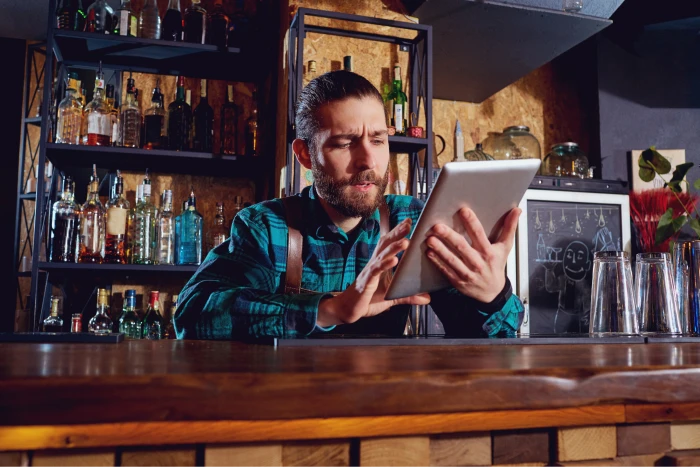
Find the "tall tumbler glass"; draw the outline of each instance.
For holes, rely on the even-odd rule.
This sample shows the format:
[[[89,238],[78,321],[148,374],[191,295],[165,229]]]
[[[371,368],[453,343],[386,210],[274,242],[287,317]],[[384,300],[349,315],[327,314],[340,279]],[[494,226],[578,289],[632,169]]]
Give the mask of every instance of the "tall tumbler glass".
[[[673,249],[673,258],[676,290],[678,306],[681,319],[681,325],[683,333],[696,335],[700,334],[700,240],[675,242]]]
[[[671,258],[669,253],[639,253],[636,258],[636,301],[640,324],[641,333],[682,334],[682,328],[671,270]]]
[[[634,299],[632,274],[629,253],[621,251],[594,252],[594,260],[592,277],[591,318],[589,331],[592,336],[600,337],[621,334],[633,335],[639,333],[639,322]]]

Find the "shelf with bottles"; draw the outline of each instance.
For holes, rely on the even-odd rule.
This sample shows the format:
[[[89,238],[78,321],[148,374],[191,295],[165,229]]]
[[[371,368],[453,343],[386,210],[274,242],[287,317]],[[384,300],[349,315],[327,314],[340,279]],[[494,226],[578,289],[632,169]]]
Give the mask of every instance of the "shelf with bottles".
[[[55,276],[90,274],[98,273],[120,277],[127,277],[131,275],[135,275],[164,274],[190,276],[196,271],[199,266],[195,265],[160,265],[154,264],[150,265],[130,264],[110,264],[70,263],[40,262],[38,266],[40,271],[48,272]]]

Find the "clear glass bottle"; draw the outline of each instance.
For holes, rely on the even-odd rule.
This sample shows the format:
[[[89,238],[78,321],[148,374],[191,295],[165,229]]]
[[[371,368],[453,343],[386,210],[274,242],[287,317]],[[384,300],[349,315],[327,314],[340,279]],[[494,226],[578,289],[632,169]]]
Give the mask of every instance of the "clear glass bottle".
[[[123,147],[127,147],[136,148],[140,147],[141,113],[136,101],[134,92],[135,90],[135,81],[130,76],[127,81],[127,87],[126,102],[121,106],[120,123],[120,133]]]
[[[475,161],[494,160],[492,156],[483,151],[483,147],[481,143],[477,143],[475,149],[468,151],[464,152],[464,158],[468,161]]]
[[[64,30],[82,31],[85,29],[86,17],[86,13],[83,9],[81,0],[63,0],[59,5],[56,11],[56,20],[57,18],[56,28]]]
[[[207,79],[200,79],[200,99],[199,104],[195,109],[193,113],[194,129],[194,150],[209,153],[213,152],[213,132],[214,112],[213,108],[209,105],[207,97]]]
[[[180,250],[180,236],[183,216],[186,211],[187,213],[188,207],[188,200],[183,200],[182,206],[181,213],[175,217],[175,260],[176,264],[180,264],[179,254]]]
[[[58,332],[62,332],[63,326],[63,321],[59,314],[58,305],[59,307],[59,298],[52,296],[51,299],[51,309],[50,314],[43,322],[43,332],[50,332],[54,333]]]
[[[112,126],[112,117],[108,106],[105,99],[105,85],[100,65],[100,71],[97,75],[93,100],[86,106],[87,132],[87,145],[108,146],[111,144]]]
[[[201,264],[202,258],[202,247],[203,217],[196,209],[196,198],[192,187],[190,196],[187,202],[188,204],[187,210],[181,216],[180,230],[175,234],[179,234],[178,247],[179,245],[178,258],[178,264],[183,265],[197,265]]]
[[[221,146],[220,153],[228,155],[233,155],[237,154],[238,142],[238,109],[234,102],[234,96],[233,85],[227,85],[227,100],[223,105],[221,111],[221,130],[220,134],[221,142]]]
[[[588,178],[589,163],[585,154],[580,148],[577,143],[571,142],[555,144],[551,147],[551,151],[545,158],[543,162],[542,174],[547,176],[568,177]]]
[[[52,208],[50,230],[50,244],[49,261],[53,262],[76,263],[77,235],[77,231],[79,226],[80,212],[79,206],[75,203],[74,198],[73,182],[70,176],[64,176],[63,181],[62,194],[60,199],[54,203]]]
[[[224,12],[222,0],[214,0],[214,6],[207,16],[206,43],[220,47],[226,47],[228,42],[229,17]]]
[[[191,107],[185,101],[184,76],[179,76],[177,82],[177,89],[176,100],[171,103],[168,108],[168,143],[170,149],[182,151],[190,149],[191,137],[192,116]]]
[[[159,291],[151,291],[149,297],[149,303],[142,322],[142,336],[144,339],[157,340],[163,339],[165,328],[165,322],[160,312],[159,297]]]
[[[160,91],[159,83],[159,79],[157,79],[155,88],[153,89],[151,106],[146,112],[144,119],[144,148],[149,149],[157,149],[165,146],[165,110],[163,104],[163,96]]]
[[[259,140],[258,129],[258,114],[256,93],[253,93],[253,106],[251,114],[246,123],[246,136],[245,143],[246,141],[245,154],[248,156],[258,156],[258,144]]]
[[[83,107],[78,97],[79,82],[77,73],[70,73],[66,90],[66,96],[60,103],[58,107],[58,118],[56,136],[56,143],[73,144],[80,144],[80,134],[82,119]]]
[[[185,42],[204,44],[206,35],[206,24],[207,12],[201,5],[201,0],[192,0],[191,4],[186,10],[184,14],[184,19],[183,38]]]
[[[119,112],[116,107],[115,100],[115,96],[114,85],[108,84],[106,87],[106,96],[105,100],[108,107],[110,113],[111,125],[111,142],[112,146],[116,146],[119,138]]]
[[[141,10],[139,17],[139,37],[151,39],[160,39],[161,35],[161,20],[156,2],[156,0],[146,0],[144,5]]]
[[[119,170],[117,169],[112,195],[107,204],[106,217],[105,254],[105,263],[114,264],[127,264],[126,248],[127,230],[127,220],[130,204],[123,194],[123,178]]]
[[[182,24],[183,20],[180,7],[180,0],[169,0],[168,8],[163,18],[161,38],[170,41],[182,41],[183,28]]]
[[[396,128],[396,135],[405,135],[407,127],[407,117],[406,113],[407,97],[403,90],[401,75],[401,68],[397,63],[394,67],[394,77],[392,90],[390,96],[392,104],[391,124]]]
[[[88,326],[88,332],[96,334],[108,334],[112,332],[113,325],[113,321],[110,316],[109,293],[107,289],[98,288],[98,292],[96,313],[90,320]]]
[[[81,208],[80,221],[80,226],[79,263],[94,263],[98,264],[102,263],[104,258],[105,238],[105,208],[101,203],[99,197],[99,178],[96,171],[96,165],[93,163],[93,172],[88,187],[88,196],[86,201]]]
[[[162,208],[157,221],[156,236],[158,244],[156,255],[156,264],[169,265],[175,264],[175,240],[174,219],[172,211],[172,190],[164,190],[162,197]]]
[[[112,24],[114,15],[114,11],[106,0],[96,0],[88,7],[86,29],[89,32],[93,32],[105,34],[109,34],[113,31]]]
[[[130,264],[134,264],[133,257],[135,234],[135,221],[136,207],[142,202],[143,194],[143,184],[139,184],[136,190],[134,206],[128,211],[127,220],[127,239],[126,248],[127,262]]]
[[[541,159],[541,150],[540,145],[535,136],[530,133],[529,127],[525,126],[512,126],[504,129],[502,134],[493,138],[493,148],[490,152],[495,160],[520,159],[526,159],[528,158]]]
[[[131,8],[131,0],[122,0],[119,8],[116,12],[114,24],[114,34],[118,35],[134,37],[138,37],[138,19]]]
[[[126,339],[142,339],[142,325],[136,307],[136,290],[132,289],[125,290],[125,298],[121,317],[119,319],[119,332],[124,334]]]
[[[136,207],[134,218],[134,227],[133,264],[154,264],[155,251],[156,245],[156,223],[158,211],[155,205],[151,203],[151,181],[147,170],[143,183],[143,196],[142,200]]]
[[[208,250],[215,248],[222,243],[225,242],[229,235],[229,231],[227,227],[224,211],[224,202],[216,202],[216,212],[213,223],[208,233]]]

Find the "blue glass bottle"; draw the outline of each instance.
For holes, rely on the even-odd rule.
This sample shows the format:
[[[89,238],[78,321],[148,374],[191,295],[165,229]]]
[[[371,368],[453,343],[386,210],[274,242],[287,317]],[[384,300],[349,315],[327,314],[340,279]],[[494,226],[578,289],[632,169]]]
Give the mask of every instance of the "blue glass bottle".
[[[188,200],[188,209],[181,214],[179,225],[176,221],[177,230],[179,238],[177,242],[178,248],[178,256],[177,260],[179,265],[201,265],[202,257],[203,216],[196,210],[196,198],[192,187],[190,196]]]

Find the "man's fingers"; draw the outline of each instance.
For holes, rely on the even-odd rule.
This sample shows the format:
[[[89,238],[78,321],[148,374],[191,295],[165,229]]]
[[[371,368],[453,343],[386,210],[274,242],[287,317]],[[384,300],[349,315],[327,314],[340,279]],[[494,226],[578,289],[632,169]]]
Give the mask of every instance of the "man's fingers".
[[[480,221],[472,210],[468,208],[461,208],[458,212],[467,233],[472,242],[471,246],[481,252],[487,252],[491,244]]]
[[[381,239],[379,244],[377,248],[384,249],[391,243],[404,237],[410,233],[411,223],[412,225],[412,220],[409,216],[396,226],[385,236]]]
[[[484,262],[479,253],[469,246],[464,238],[454,232],[459,238],[460,242],[447,241],[447,246],[440,238],[433,236],[427,239],[426,243],[429,248],[428,253],[429,257],[431,252],[434,255],[444,263],[450,266],[458,275],[465,276],[471,275],[472,271],[479,272],[484,266]],[[455,243],[461,243],[456,246]]]
[[[426,293],[424,293],[393,300],[393,305],[391,306],[398,305],[425,305],[429,304],[431,299],[430,295]]]
[[[519,217],[522,211],[520,208],[513,208],[508,214],[505,220],[504,225],[498,238],[496,243],[502,243],[506,245],[509,252],[514,242],[515,234],[517,229]]]
[[[442,273],[444,274],[450,283],[454,286],[465,279],[468,281],[473,277],[474,273],[468,270],[462,274],[455,271],[451,264],[449,264],[445,261],[433,250],[429,250],[427,254],[428,257],[438,269]]]

